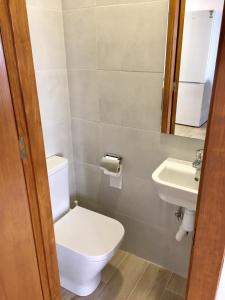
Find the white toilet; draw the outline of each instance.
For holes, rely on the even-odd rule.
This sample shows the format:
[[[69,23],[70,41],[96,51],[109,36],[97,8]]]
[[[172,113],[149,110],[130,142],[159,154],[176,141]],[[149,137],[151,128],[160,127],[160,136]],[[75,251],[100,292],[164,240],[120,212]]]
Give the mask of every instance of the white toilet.
[[[70,211],[69,189],[68,182],[68,163],[67,159],[58,156],[54,156],[47,159],[47,164],[51,199],[53,218],[55,222],[54,226],[55,232],[57,252],[61,286],[70,291],[80,296],[86,296],[92,293],[97,287],[101,280],[101,271],[110,260],[119,248],[125,232],[123,225],[119,222],[113,219],[91,211],[78,206]]]

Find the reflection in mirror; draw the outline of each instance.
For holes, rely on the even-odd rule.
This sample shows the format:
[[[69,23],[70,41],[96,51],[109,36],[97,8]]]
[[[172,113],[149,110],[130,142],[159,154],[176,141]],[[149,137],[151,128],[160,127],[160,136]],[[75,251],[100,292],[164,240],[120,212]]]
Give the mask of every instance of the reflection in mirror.
[[[179,7],[180,17],[177,27],[177,43],[173,62],[173,57],[168,55],[172,49],[171,43],[167,42],[167,52],[164,88],[162,132],[170,133],[181,136],[200,139],[205,139],[211,99],[214,77],[221,24],[223,1],[193,0],[187,0],[185,5]],[[171,72],[174,64],[174,74],[169,81],[174,90],[168,92],[168,87],[166,85],[169,67]],[[165,124],[165,112],[166,106],[171,108],[167,113],[167,129],[163,125],[163,121]],[[168,21],[168,42],[171,31],[170,25],[171,20]]]

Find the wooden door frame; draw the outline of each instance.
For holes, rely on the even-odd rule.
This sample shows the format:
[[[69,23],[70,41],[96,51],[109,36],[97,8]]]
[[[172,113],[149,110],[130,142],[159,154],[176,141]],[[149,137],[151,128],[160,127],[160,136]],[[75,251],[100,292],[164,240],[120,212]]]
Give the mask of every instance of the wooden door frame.
[[[26,158],[22,161],[29,202],[30,213],[32,222],[35,245],[43,294],[43,298],[47,300],[58,300],[61,298],[60,293],[59,276],[56,253],[56,249],[50,200],[47,171],[44,148],[41,123],[38,100],[30,39],[26,6],[25,0],[0,0],[0,26],[5,58],[16,121],[18,137],[22,137],[25,145],[26,153]]]
[[[162,97],[162,118],[161,133],[174,134],[176,113],[177,99],[178,87],[180,71],[181,56],[182,48],[183,33],[185,10],[185,6],[186,0],[170,0],[169,3],[168,28],[167,31],[167,45],[166,50],[165,69],[164,84]]]
[[[37,93],[27,17],[25,0],[0,0],[0,21],[3,26],[2,35],[11,89],[19,137],[23,135],[26,147],[27,156],[23,163],[24,172],[28,190],[35,242],[43,291],[44,299],[60,299],[59,279],[57,265],[54,235],[49,194],[47,173]],[[196,231],[193,245],[186,300],[200,299],[213,300],[216,293],[225,246],[225,202],[224,198],[225,192],[225,93],[224,85],[225,79],[225,19],[223,15],[222,29],[214,85],[206,142],[206,149],[203,164],[196,219]],[[174,4],[177,12],[178,0],[171,0],[170,5]],[[177,35],[174,31],[172,42],[177,40]]]
[[[225,249],[225,100],[225,30],[225,10],[224,8],[221,27],[221,31],[214,82],[206,137],[204,157],[201,177],[198,198],[198,202],[196,215],[195,234],[190,265],[186,299],[189,300],[197,300],[201,299],[208,300],[213,300],[215,297],[220,277],[221,269],[223,265]]]

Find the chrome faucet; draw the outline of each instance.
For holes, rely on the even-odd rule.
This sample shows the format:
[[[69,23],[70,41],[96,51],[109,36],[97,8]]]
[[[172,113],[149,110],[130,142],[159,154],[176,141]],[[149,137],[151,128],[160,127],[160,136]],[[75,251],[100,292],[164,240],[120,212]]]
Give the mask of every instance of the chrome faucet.
[[[200,177],[201,168],[202,166],[203,156],[203,152],[204,150],[202,149],[200,149],[196,151],[196,158],[192,165],[196,170],[195,179],[197,181],[199,181]]]

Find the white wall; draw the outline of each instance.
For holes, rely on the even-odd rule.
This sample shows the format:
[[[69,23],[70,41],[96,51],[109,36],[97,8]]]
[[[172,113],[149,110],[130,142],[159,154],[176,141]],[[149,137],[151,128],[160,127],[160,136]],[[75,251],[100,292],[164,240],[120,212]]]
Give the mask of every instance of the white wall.
[[[69,95],[67,74],[65,48],[61,0],[27,0],[27,7],[32,47],[35,71],[41,116],[45,148],[46,157],[57,154],[67,157],[70,163],[70,190],[72,195],[74,191],[74,183],[73,168],[71,168],[73,157],[71,131],[71,121],[70,114]]]
[[[224,1],[222,0],[186,0],[186,10],[215,10],[222,11]]]
[[[224,300],[225,298],[225,262],[224,264],[221,276],[219,285],[217,293],[216,300]]]

